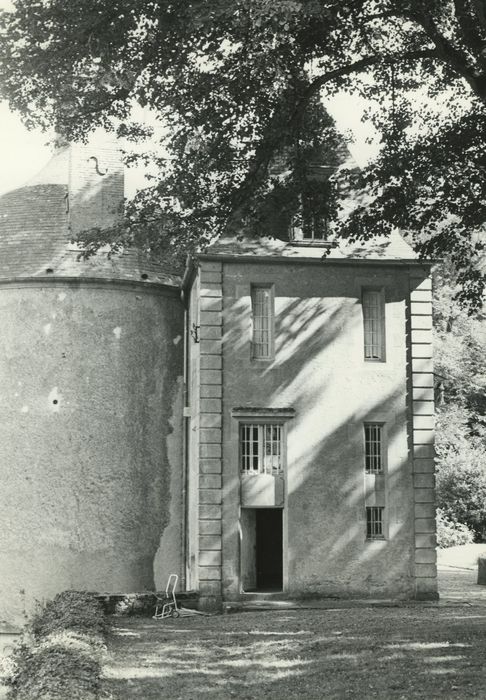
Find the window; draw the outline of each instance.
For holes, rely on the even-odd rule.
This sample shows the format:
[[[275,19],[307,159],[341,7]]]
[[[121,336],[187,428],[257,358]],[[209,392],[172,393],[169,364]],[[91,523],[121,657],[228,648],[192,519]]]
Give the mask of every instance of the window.
[[[381,291],[377,290],[364,290],[362,297],[362,301],[364,332],[364,356],[365,360],[383,361],[385,358],[385,344],[384,311],[383,295]]]
[[[240,424],[240,468],[243,474],[278,474],[283,472],[282,439],[283,424],[252,424]]]
[[[252,317],[252,346],[251,355],[253,359],[270,359],[273,354],[273,320],[274,315],[273,302],[273,291],[271,286],[252,286],[251,293]]]
[[[291,222],[291,236],[292,240],[310,244],[314,243],[317,245],[324,244],[330,232],[329,219],[329,178],[335,170],[334,166],[317,162],[308,164],[305,182],[302,183],[302,190],[300,196],[300,205]]]
[[[367,474],[378,474],[383,473],[384,469],[383,448],[383,425],[378,423],[367,423],[364,425],[365,445],[365,470]]]
[[[372,507],[366,507],[367,525],[367,539],[384,539],[384,507],[378,507],[374,506]]]
[[[291,240],[296,241],[318,242],[323,243],[325,242],[328,235],[328,226],[327,219],[320,215],[306,214],[308,215],[293,218],[291,225]]]

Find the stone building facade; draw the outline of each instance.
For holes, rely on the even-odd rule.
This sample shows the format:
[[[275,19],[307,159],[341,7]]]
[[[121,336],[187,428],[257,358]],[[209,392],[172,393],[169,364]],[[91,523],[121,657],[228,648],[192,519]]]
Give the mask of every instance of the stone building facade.
[[[431,290],[428,266],[418,262],[406,244],[396,235],[376,248],[375,256],[355,249],[329,248],[323,258],[324,243],[298,246],[278,241],[218,244],[195,260],[186,275],[185,286],[188,302],[189,412],[189,512],[194,515],[189,528],[189,583],[210,601],[246,599],[254,593],[279,590],[290,596],[335,596],[431,598],[437,595],[435,559]]]
[[[0,459],[0,559],[1,619],[14,619],[34,603],[69,587],[111,593],[163,588],[169,573],[178,573],[183,588],[197,590],[205,607],[259,595],[436,598],[431,309],[430,272],[398,235],[363,246],[332,246],[324,241],[221,242],[189,261],[184,280],[132,250],[111,258],[101,252],[86,262],[70,239],[86,226],[110,225],[118,215],[123,195],[123,170],[115,147],[104,138],[81,146],[65,146],[34,181],[0,198]]]

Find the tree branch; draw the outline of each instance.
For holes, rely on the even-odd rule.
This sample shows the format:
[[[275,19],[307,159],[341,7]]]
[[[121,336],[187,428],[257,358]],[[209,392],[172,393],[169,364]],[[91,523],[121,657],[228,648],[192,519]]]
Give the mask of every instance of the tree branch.
[[[459,27],[465,44],[473,50],[478,56],[479,60],[483,59],[481,52],[484,46],[484,43],[477,29],[477,22],[475,17],[471,14],[470,7],[466,4],[465,0],[454,0],[454,8]]]
[[[361,72],[366,69],[378,64],[397,64],[406,61],[419,60],[427,58],[439,58],[438,52],[433,49],[424,49],[396,54],[367,56],[351,64],[335,69],[317,77],[308,87],[298,104],[291,119],[291,126],[297,123],[309,101],[325,84],[354,73]]]
[[[437,27],[430,14],[410,13],[409,18],[418,23],[435,46],[438,57],[452,68],[467,81],[475,94],[486,104],[486,76],[477,74],[467,56],[453,45],[451,41],[442,34]]]
[[[310,83],[287,121],[287,130],[291,130],[299,124],[312,97],[317,94],[324,85],[337,79],[356,73],[361,72],[374,65],[381,64],[391,64],[404,61],[419,60],[426,58],[438,58],[438,53],[433,49],[415,50],[398,54],[366,56],[352,63],[330,71],[318,77]],[[236,220],[241,209],[248,200],[254,187],[260,182],[266,173],[270,162],[277,149],[281,144],[282,138],[282,129],[270,129],[271,137],[260,144],[259,152],[256,156],[252,166],[247,174],[236,195],[231,219]]]
[[[472,5],[477,20],[481,26],[482,30],[486,35],[486,11],[482,0],[472,0]]]

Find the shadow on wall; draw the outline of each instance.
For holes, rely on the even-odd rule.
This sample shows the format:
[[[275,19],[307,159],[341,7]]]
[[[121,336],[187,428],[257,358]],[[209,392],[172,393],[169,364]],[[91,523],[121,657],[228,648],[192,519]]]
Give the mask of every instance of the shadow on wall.
[[[256,367],[250,363],[243,365],[239,376],[234,368],[243,356],[249,357],[250,308],[248,299],[237,299],[226,317],[239,320],[225,325],[225,371],[230,374],[225,393],[234,406],[293,407],[297,416],[287,424],[287,462],[289,591],[298,594],[356,594],[410,596],[414,593],[414,500],[409,435],[406,333],[405,312],[408,301],[408,276],[404,275],[401,284],[394,287],[387,324],[387,363],[365,363],[363,357],[363,332],[360,302],[352,293],[332,298],[317,297],[295,298],[275,296],[275,360]],[[386,461],[384,493],[377,494],[374,476],[365,476],[364,427],[365,422],[385,423]],[[385,506],[387,539],[366,540],[366,506],[381,503]],[[224,497],[239,504],[239,475],[236,471]],[[234,528],[225,522],[226,552],[238,539],[236,515]],[[240,381],[242,371],[247,379],[243,386]]]

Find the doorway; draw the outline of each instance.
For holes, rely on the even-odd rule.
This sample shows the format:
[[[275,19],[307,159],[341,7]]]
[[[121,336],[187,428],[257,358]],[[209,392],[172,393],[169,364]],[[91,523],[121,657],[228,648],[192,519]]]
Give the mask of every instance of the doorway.
[[[279,508],[243,508],[241,515],[241,524],[242,542],[241,553],[242,587],[245,592],[272,592],[283,591],[283,527],[282,516],[283,510]]]

